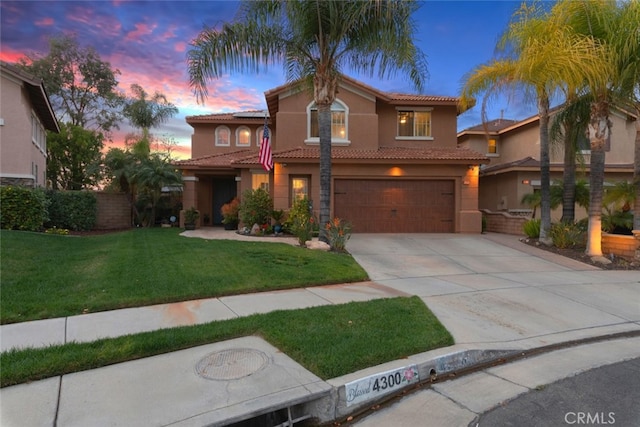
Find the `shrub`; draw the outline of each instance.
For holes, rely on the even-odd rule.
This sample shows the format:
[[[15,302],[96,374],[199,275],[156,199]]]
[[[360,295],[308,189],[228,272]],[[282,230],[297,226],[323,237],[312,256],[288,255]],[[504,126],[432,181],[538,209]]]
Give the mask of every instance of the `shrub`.
[[[325,226],[326,233],[331,249],[337,251],[343,252],[345,249],[346,243],[349,239],[351,235],[351,223],[335,217],[333,220],[328,222]]]
[[[313,236],[314,229],[317,225],[315,219],[311,213],[309,206],[309,202],[307,198],[301,198],[303,199],[296,200],[288,214],[285,224],[285,228],[292,234],[296,236],[300,245],[304,245],[306,241],[311,240]]]
[[[4,186],[0,188],[0,227],[4,229],[12,229],[30,231],[38,231],[42,230],[44,224],[48,219],[48,201],[43,190],[38,188],[34,189],[16,186]]]
[[[617,234],[632,235],[633,223],[633,214],[631,211],[617,210],[616,211],[603,214],[602,217],[602,230],[609,233]]]
[[[231,201],[225,204],[221,208],[221,213],[223,217],[222,223],[227,224],[237,224],[239,217],[240,202],[237,198],[233,198]]]
[[[50,190],[46,192],[50,203],[48,209],[49,215],[49,219],[45,224],[48,229],[54,227],[78,231],[87,231],[93,229],[96,223],[97,217],[97,199],[94,193],[85,191],[56,191]]]
[[[553,243],[553,245],[559,248],[563,248],[584,247],[586,244],[586,232],[580,223],[561,223],[552,224],[549,233]]]
[[[251,228],[253,224],[257,224],[261,226],[266,224],[270,224],[271,215],[273,210],[273,202],[268,192],[261,188],[254,190],[247,190],[243,193],[242,200],[240,204],[240,210],[239,214],[241,220],[245,226]]]
[[[538,238],[540,235],[540,219],[530,219],[523,224],[523,230],[526,235],[530,238]]]

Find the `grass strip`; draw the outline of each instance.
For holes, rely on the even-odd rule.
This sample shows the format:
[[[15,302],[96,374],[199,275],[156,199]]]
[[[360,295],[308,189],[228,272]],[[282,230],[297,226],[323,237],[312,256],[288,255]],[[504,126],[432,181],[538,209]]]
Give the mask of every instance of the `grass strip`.
[[[180,236],[180,228],[151,228],[94,236],[65,236],[4,230],[0,231],[1,285],[2,307],[0,323],[4,324],[131,307],[240,294],[366,280],[368,275],[349,254],[308,250],[283,243],[210,240]]]
[[[0,386],[4,387],[142,358],[249,335],[261,336],[320,378],[329,379],[392,360],[453,344],[453,338],[418,297],[400,297],[395,298],[316,307],[297,310],[279,311],[194,326],[174,328],[85,343],[73,343],[38,349],[11,350],[0,355]]]

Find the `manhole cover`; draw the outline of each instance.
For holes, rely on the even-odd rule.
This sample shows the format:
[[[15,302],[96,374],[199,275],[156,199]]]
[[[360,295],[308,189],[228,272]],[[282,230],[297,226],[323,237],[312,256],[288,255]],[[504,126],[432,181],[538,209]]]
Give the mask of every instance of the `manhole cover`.
[[[263,352],[253,349],[231,349],[212,353],[206,356],[197,363],[196,367],[196,371],[198,375],[208,379],[221,380],[227,380],[238,379],[252,374],[262,369],[268,364],[269,360],[268,356]]]

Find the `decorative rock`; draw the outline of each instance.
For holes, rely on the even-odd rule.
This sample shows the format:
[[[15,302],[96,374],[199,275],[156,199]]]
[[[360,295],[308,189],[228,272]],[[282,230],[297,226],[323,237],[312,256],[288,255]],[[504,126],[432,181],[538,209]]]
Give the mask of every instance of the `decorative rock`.
[[[250,235],[255,235],[259,234],[260,230],[260,228],[258,224],[254,224],[251,229]]]
[[[317,240],[310,240],[305,242],[305,246],[309,249],[328,251],[330,250],[330,245],[324,242]]]
[[[605,257],[601,256],[593,256],[595,257],[591,257],[591,260],[596,263],[599,263],[604,265],[611,264],[612,262],[612,261]]]

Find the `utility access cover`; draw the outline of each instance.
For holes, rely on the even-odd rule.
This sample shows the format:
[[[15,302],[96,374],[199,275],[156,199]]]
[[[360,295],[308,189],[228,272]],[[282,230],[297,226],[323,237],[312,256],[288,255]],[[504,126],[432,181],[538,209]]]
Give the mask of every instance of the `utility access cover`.
[[[262,369],[269,364],[269,358],[264,352],[253,349],[231,349],[214,352],[206,356],[197,363],[195,368],[198,375],[204,378],[215,380],[228,380],[239,379],[250,375]]]

